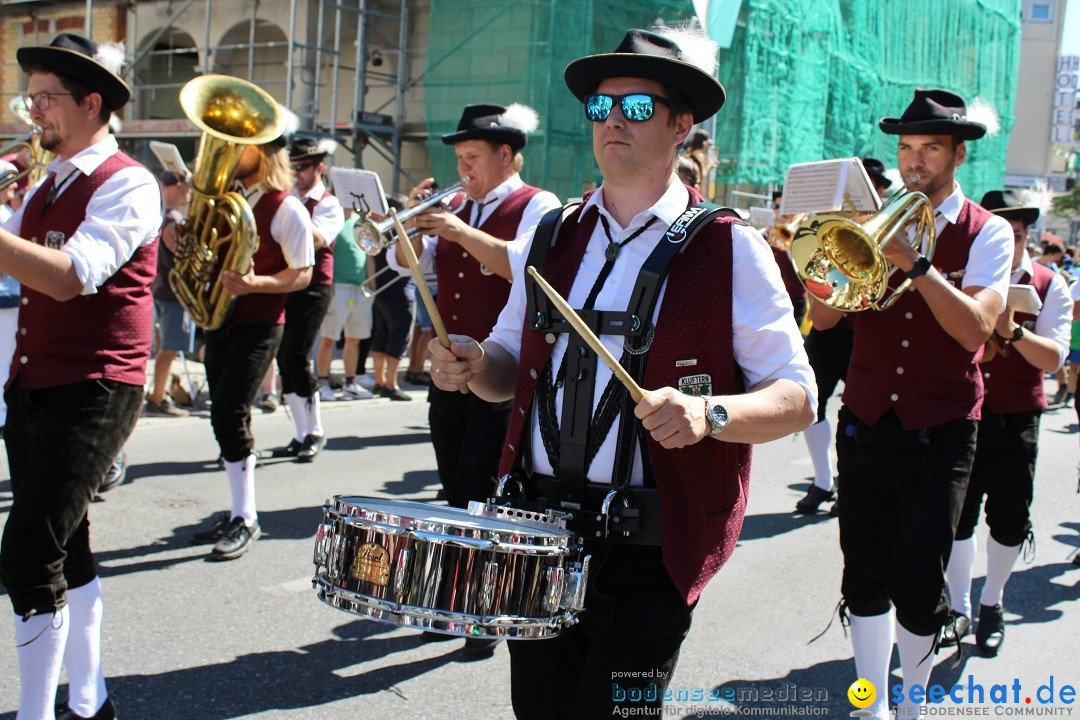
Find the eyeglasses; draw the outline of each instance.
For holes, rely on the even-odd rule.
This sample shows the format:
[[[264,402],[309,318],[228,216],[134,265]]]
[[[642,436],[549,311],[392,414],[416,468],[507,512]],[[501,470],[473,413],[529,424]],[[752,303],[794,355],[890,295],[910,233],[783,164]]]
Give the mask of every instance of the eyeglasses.
[[[308,163],[296,164],[292,165],[292,170],[295,172],[301,172],[315,167],[319,163],[312,163]]]
[[[593,122],[602,122],[608,118],[613,107],[618,102],[623,116],[630,122],[645,122],[653,117],[656,103],[660,102],[670,108],[670,103],[668,99],[657,95],[642,93],[623,95],[594,94],[587,97],[584,106],[587,119]]]
[[[60,96],[71,96],[73,93],[59,92],[53,92],[43,91],[33,94],[29,94],[25,96],[33,108],[43,111],[47,110],[51,107],[52,98]]]

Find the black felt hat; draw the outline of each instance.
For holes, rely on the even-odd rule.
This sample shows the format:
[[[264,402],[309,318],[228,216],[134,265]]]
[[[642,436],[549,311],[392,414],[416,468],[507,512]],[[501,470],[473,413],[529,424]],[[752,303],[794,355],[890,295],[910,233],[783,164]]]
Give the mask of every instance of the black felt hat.
[[[1019,219],[1027,225],[1033,225],[1039,218],[1040,210],[1038,206],[1024,204],[1015,192],[1011,190],[993,190],[984,194],[980,203],[982,207],[1006,219]]]
[[[327,155],[336,152],[337,144],[333,139],[305,136],[303,137],[294,137],[291,141],[289,148],[289,154],[290,162],[295,163],[305,161],[322,161]]]
[[[614,52],[583,57],[569,63],[564,72],[565,82],[573,95],[583,102],[588,95],[592,94],[603,80],[614,77],[635,77],[653,80],[676,90],[692,109],[694,123],[702,122],[716,113],[726,101],[726,90],[713,75],[687,60],[681,47],[671,37],[639,29],[630,29]]]
[[[508,108],[501,105],[491,104],[476,104],[465,106],[456,131],[445,134],[441,137],[443,144],[452,145],[462,141],[479,139],[486,140],[499,144],[508,144],[515,152],[521,150],[527,143],[527,134],[521,128],[505,124],[505,118]]]
[[[874,185],[883,189],[887,189],[892,186],[893,181],[886,176],[886,168],[883,162],[875,158],[869,157],[862,158],[862,163],[866,171]]]
[[[17,50],[17,59],[21,67],[38,66],[61,73],[83,83],[101,95],[108,109],[116,110],[124,106],[130,98],[130,90],[126,83],[101,60],[101,50],[96,42],[88,38],[68,33],[63,33],[55,37],[50,45],[21,48]]]
[[[882,117],[879,122],[879,127],[884,133],[892,135],[951,135],[964,140],[974,140],[983,137],[987,131],[987,126],[968,120],[966,103],[960,96],[942,89],[916,89],[913,99],[900,118]]]

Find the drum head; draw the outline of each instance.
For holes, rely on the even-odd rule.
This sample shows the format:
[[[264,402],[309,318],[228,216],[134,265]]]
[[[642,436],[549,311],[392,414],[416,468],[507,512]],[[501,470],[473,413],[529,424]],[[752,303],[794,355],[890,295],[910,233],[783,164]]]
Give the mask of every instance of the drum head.
[[[407,525],[409,521],[418,521],[429,525],[454,527],[469,530],[525,535],[536,538],[563,539],[573,534],[567,531],[520,524],[497,518],[474,516],[464,509],[437,505],[414,501],[393,500],[356,496],[335,496],[340,515],[365,517],[377,522],[396,525]],[[393,522],[394,517],[403,522]]]

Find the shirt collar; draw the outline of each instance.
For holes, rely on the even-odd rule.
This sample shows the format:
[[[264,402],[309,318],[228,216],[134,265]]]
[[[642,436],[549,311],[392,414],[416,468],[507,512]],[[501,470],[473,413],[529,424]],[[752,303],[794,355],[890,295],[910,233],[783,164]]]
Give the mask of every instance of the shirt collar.
[[[88,176],[92,174],[97,168],[118,151],[118,144],[114,136],[110,133],[106,138],[86,148],[67,159],[63,160],[58,158],[53,160],[48,166],[49,171],[55,173],[57,178],[66,178],[72,171],[77,170]]]
[[[307,193],[300,197],[301,201],[304,202],[309,199],[320,201],[325,193],[325,186],[319,179],[315,184]]]
[[[953,191],[938,207],[934,208],[936,214],[940,214],[951,224],[956,222],[965,200],[965,196],[959,183],[957,181]]]
[[[664,226],[669,226],[686,210],[689,199],[689,193],[685,185],[680,182],[672,182],[658,201],[651,207],[639,213],[632,219],[627,228],[621,228],[603,205],[603,185],[593,193],[584,205],[578,219],[579,223],[589,208],[595,206],[609,221],[613,228],[621,229],[622,233],[642,226],[652,217],[656,217]]]
[[[498,200],[500,201],[504,199],[512,193],[522,187],[524,184],[519,174],[515,173],[506,180],[491,190],[484,198],[480,199],[469,197],[475,203],[479,202],[488,205]]]
[[[266,191],[265,187],[261,181],[256,183],[249,187],[245,188],[242,182],[238,180],[233,183],[233,190],[245,197],[249,204],[252,208],[258,202]]]
[[[1023,273],[1027,273],[1030,278],[1034,275],[1033,267],[1031,258],[1026,251],[1021,254],[1020,262],[1017,268],[1012,271],[1011,279],[1014,281],[1020,278]]]

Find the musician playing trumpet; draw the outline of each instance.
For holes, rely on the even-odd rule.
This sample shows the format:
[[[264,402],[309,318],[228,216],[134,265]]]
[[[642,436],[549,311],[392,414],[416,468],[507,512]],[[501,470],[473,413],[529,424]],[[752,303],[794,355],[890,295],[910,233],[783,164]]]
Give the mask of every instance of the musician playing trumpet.
[[[888,309],[854,314],[854,344],[837,429],[840,540],[845,562],[841,592],[851,613],[851,628],[857,674],[879,688],[887,686],[895,626],[905,690],[898,716],[917,720],[920,705],[908,693],[914,685],[927,686],[936,638],[949,617],[944,574],[972,466],[984,386],[976,362],[1004,307],[1012,255],[1012,231],[1008,223],[966,198],[955,177],[966,156],[966,143],[986,135],[987,125],[973,120],[962,97],[941,89],[918,89],[901,118],[882,118],[878,125],[884,133],[899,136],[897,161],[908,190],[924,193],[936,211],[936,245],[932,260],[913,247],[905,232],[896,232],[883,249],[886,259],[913,282],[914,292],[905,292]],[[841,320],[842,313],[815,301],[810,308],[814,326],[826,330]],[[881,720],[889,718],[888,694],[879,692],[870,710]]]
[[[560,205],[554,194],[525,184],[520,175],[527,135],[538,127],[537,113],[522,105],[484,105],[465,106],[457,130],[441,137],[444,144],[453,146],[465,192],[452,199],[449,209],[437,205],[415,217],[415,225],[423,235],[412,240],[422,271],[436,273],[438,289],[437,308],[448,332],[483,338],[489,334],[510,292],[510,263],[507,256],[513,246],[520,247],[545,212]],[[429,393],[429,419],[440,479],[450,505],[465,508],[469,501],[488,498],[494,485],[501,445],[508,426],[510,402],[487,402],[474,395],[432,388]],[[391,266],[403,273],[409,272],[402,248],[396,247],[386,254]],[[412,202],[426,194],[434,182],[429,178],[410,192]],[[475,646],[490,641],[471,641]]]

